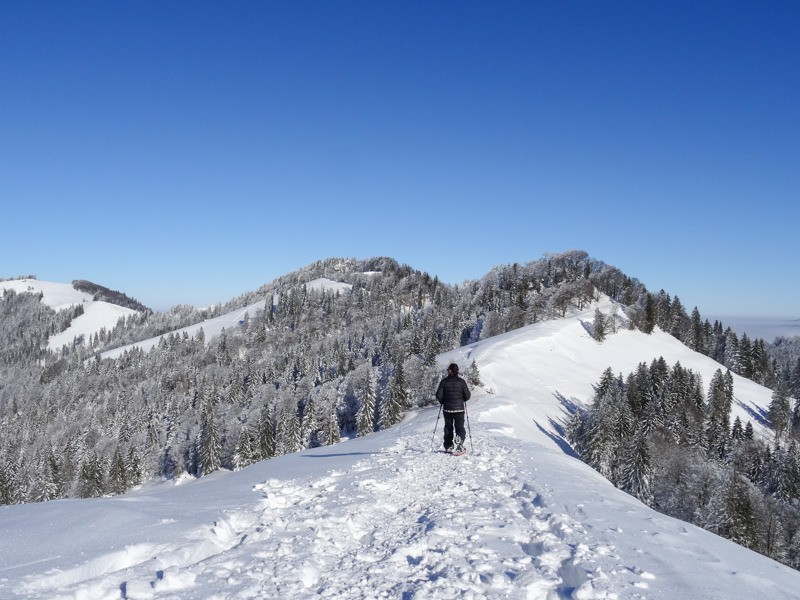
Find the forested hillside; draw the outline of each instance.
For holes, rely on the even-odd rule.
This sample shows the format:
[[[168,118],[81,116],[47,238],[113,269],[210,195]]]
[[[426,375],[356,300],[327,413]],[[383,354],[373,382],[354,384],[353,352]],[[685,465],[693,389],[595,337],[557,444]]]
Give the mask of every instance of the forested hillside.
[[[333,259],[319,261],[208,311],[182,305],[168,312],[144,312],[121,321],[112,331],[103,331],[84,344],[55,353],[44,350],[48,334],[64,329],[71,315],[46,309],[33,294],[4,293],[0,306],[0,502],[19,503],[74,496],[87,497],[120,492],[153,477],[203,476],[219,468],[234,468],[302,448],[335,442],[342,436],[360,435],[395,424],[407,407],[428,404],[440,374],[433,361],[439,353],[537,321],[560,318],[573,308],[584,308],[603,293],[613,299],[629,325],[649,332],[656,325],[734,370],[766,383],[778,381],[764,341],[747,339],[702,320],[697,309],[688,316],[677,297],[649,293],[641,283],[578,250],[527,263],[497,267],[479,280],[455,287],[386,257],[367,260]],[[245,305],[265,300],[268,308],[211,340],[202,335],[165,335],[153,351],[129,350],[117,359],[99,359],[100,351],[168,332]],[[481,365],[466,365],[476,380]],[[611,325],[620,321],[613,315],[599,316]],[[336,285],[307,285],[322,280]]]

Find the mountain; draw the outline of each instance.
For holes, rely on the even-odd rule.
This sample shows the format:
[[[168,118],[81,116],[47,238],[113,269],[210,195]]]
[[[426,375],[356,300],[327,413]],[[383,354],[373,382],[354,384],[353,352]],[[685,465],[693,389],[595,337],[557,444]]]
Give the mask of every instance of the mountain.
[[[654,511],[616,488],[573,455],[561,432],[575,406],[589,404],[595,383],[605,367],[625,373],[660,355],[700,374],[707,383],[719,365],[657,329],[651,335],[621,328],[599,344],[588,333],[595,309],[613,310],[608,299],[561,318],[539,322],[437,355],[437,369],[455,360],[465,369],[473,360],[479,364],[482,386],[475,387],[469,406],[469,454],[456,458],[437,452],[443,427],[435,407],[412,408],[400,424],[365,436],[273,458],[236,471],[218,471],[206,477],[147,483],[121,496],[0,507],[0,598],[308,598],[410,598],[665,599],[800,598],[800,573],[706,531]],[[744,418],[766,411],[772,391],[734,375],[735,414]],[[762,423],[755,421],[756,436],[769,435]]]
[[[256,318],[259,312],[263,312],[267,306],[267,300],[260,300],[215,317],[211,317],[164,334],[145,339],[99,353],[100,359],[113,358],[118,358],[128,351],[136,349],[146,352],[153,348],[165,337],[169,335],[188,336],[194,338],[202,330],[205,339],[211,340],[218,336],[225,330],[233,330],[244,325],[246,319]],[[317,278],[304,285],[306,289],[318,292],[335,292],[350,291],[352,285],[325,278]],[[278,306],[280,301],[278,293],[270,297],[270,310]]]
[[[128,317],[147,310],[145,307],[129,299],[124,295],[86,281],[79,280],[70,284],[41,281],[31,278],[0,280],[0,291],[11,290],[17,293],[41,294],[43,303],[58,312],[66,311],[77,307],[80,314],[71,320],[69,325],[66,329],[48,336],[47,349],[54,351],[75,344],[77,340],[86,340],[102,330],[111,330],[121,318]]]

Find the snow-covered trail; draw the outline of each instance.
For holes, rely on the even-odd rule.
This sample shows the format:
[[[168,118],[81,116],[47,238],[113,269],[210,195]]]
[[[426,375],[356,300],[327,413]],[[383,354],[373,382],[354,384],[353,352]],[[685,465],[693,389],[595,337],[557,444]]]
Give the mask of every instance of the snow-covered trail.
[[[346,469],[332,469],[324,477],[271,478],[255,486],[253,503],[222,512],[219,519],[166,546],[139,544],[95,559],[77,568],[38,576],[26,582],[21,598],[196,598],[201,591],[204,598],[320,597],[327,598],[638,598],[638,586],[646,587],[649,575],[619,561],[612,546],[590,542],[582,524],[548,500],[550,486],[537,481],[537,469],[516,446],[525,443],[505,437],[500,429],[484,431],[470,454],[461,458],[431,451],[430,421],[421,420],[385,448],[366,454]],[[341,447],[329,447],[330,454],[341,451]]]
[[[223,577],[231,587],[220,597],[306,597],[313,594],[328,598],[477,598],[570,597],[577,587],[593,591],[593,569],[577,569],[574,564],[593,552],[579,542],[581,526],[566,515],[551,513],[532,481],[532,471],[524,469],[512,449],[495,444],[490,437],[475,450],[480,454],[458,458],[421,449],[428,442],[420,434],[400,441],[385,452],[362,459],[346,472],[330,472],[326,478],[308,483],[271,480],[258,487],[264,498],[253,513],[233,515],[237,538],[251,549],[231,558],[222,555],[201,568],[194,583],[204,587]],[[308,548],[308,553],[297,555],[296,547]]]

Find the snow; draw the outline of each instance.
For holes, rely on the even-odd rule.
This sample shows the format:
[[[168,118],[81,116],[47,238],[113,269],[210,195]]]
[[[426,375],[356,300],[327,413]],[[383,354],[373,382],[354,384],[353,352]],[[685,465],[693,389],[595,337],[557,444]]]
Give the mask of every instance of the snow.
[[[58,350],[64,345],[70,345],[75,338],[83,335],[87,338],[104,328],[109,331],[116,325],[119,319],[136,313],[138,311],[103,301],[92,301],[85,304],[84,314],[76,317],[64,332],[50,336],[48,340],[48,348],[52,350]]]
[[[486,387],[474,390],[469,406],[469,454],[456,458],[440,452],[442,425],[436,406],[409,412],[401,425],[371,435],[266,461],[236,472],[219,472],[203,479],[152,483],[119,497],[0,507],[0,597],[9,599],[168,598],[401,598],[405,599],[502,598],[546,600],[800,598],[800,573],[691,525],[659,514],[617,489],[572,455],[557,432],[569,402],[586,401],[605,367],[626,372],[659,356],[702,373],[706,387],[717,365],[661,333],[618,331],[601,344],[591,339],[581,321],[591,322],[592,312],[537,324],[442,355],[442,365],[456,359],[464,370],[474,358]],[[769,389],[735,378],[738,412],[763,410],[771,398]]]
[[[19,280],[0,281],[0,290],[10,289],[18,293],[43,293],[42,302],[57,311],[65,310],[81,303],[84,308],[84,314],[76,317],[65,331],[49,337],[48,342],[48,350],[59,350],[62,346],[72,344],[74,339],[83,335],[87,338],[105,328],[110,331],[117,323],[120,318],[137,313],[135,310],[103,301],[93,301],[93,295],[73,289],[72,284],[41,281],[33,279],[23,279]]]
[[[260,311],[265,309],[267,301],[263,300],[230,312],[171,332],[182,336],[185,332],[190,338],[196,336],[202,328],[206,340],[208,341],[222,333],[223,329],[231,330],[240,326],[246,315],[252,318]],[[146,352],[155,347],[164,335],[162,335],[123,346],[101,353],[101,358],[117,358],[125,352],[134,348],[138,348]]]
[[[71,284],[50,282],[33,279],[21,279],[17,280],[0,281],[0,290],[10,289],[18,293],[43,293],[42,302],[57,311],[79,304],[92,301],[92,295],[73,288]]]
[[[186,334],[190,337],[195,337],[202,327],[206,341],[209,341],[220,334],[223,329],[231,330],[240,325],[246,315],[253,319],[257,312],[265,310],[267,301],[263,300],[214,318],[209,319],[180,329],[172,332],[181,335]],[[146,352],[156,346],[163,335],[162,335],[120,347],[101,353],[101,358],[118,358],[126,351],[134,348],[138,348]],[[353,288],[351,284],[333,281],[327,278],[318,278],[304,285],[309,289],[315,291],[348,291]],[[279,297],[277,293],[272,299],[272,305],[277,306],[279,302]]]
[[[306,288],[313,291],[319,291],[346,292],[352,290],[352,284],[334,281],[328,278],[318,278],[305,284]]]

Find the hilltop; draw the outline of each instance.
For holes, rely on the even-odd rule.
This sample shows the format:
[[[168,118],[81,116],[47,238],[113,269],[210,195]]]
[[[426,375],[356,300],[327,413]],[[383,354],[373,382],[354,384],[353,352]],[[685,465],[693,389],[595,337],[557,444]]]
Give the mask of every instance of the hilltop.
[[[41,294],[42,303],[58,312],[66,311],[77,308],[77,316],[70,320],[69,324],[64,330],[48,336],[47,349],[54,351],[59,350],[64,346],[69,346],[84,342],[102,330],[112,330],[119,320],[148,310],[143,306],[134,302],[126,301],[127,296],[119,293],[113,293],[106,288],[84,281],[76,281],[71,284],[41,281],[31,278],[0,280],[0,293],[4,290],[12,290],[17,293]]]

